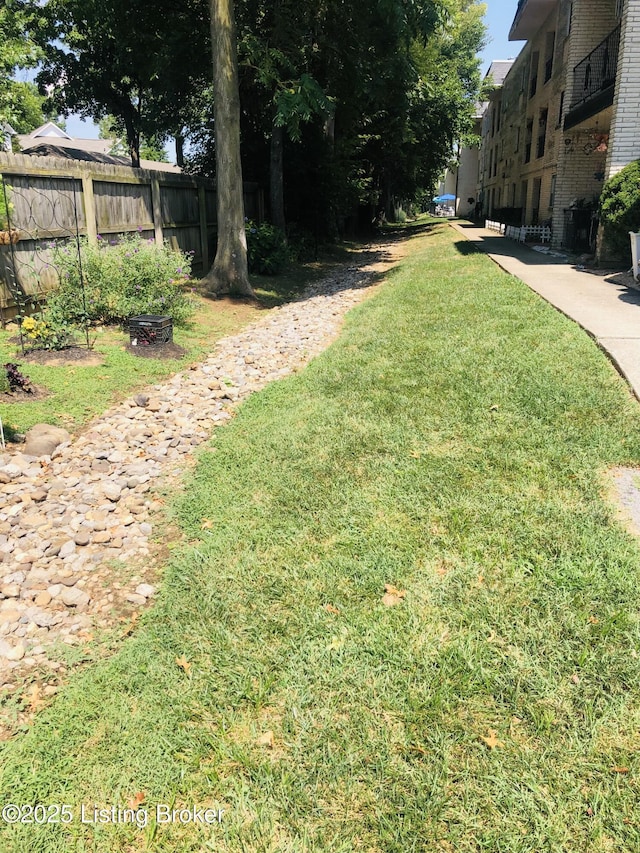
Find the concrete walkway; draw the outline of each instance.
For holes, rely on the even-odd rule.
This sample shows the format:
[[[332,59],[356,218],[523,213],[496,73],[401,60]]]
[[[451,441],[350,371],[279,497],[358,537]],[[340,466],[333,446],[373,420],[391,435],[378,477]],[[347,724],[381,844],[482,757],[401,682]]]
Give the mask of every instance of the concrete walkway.
[[[546,255],[514,240],[466,222],[450,222],[451,226],[480,250],[487,253],[502,269],[516,276],[547,301],[576,322],[592,336],[606,353],[629,383],[635,396],[640,400],[640,292],[622,283],[632,281],[631,276],[624,274],[582,270],[561,257]]]

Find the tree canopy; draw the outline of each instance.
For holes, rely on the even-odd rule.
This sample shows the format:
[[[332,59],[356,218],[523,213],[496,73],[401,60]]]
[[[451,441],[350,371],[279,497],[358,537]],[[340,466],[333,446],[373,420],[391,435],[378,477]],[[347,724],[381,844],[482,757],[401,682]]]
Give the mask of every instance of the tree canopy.
[[[40,85],[49,88],[54,107],[65,115],[74,112],[97,121],[110,114],[122,125],[133,165],[139,165],[141,137],[156,139],[180,132],[186,105],[204,78],[209,79],[208,7],[204,0],[194,0],[177,3],[160,0],[150,4],[144,0],[49,0],[43,10],[44,26],[39,29],[39,41],[44,54],[43,66],[38,76]]]
[[[440,172],[451,158],[455,141],[469,133],[480,82],[478,53],[484,42],[483,6],[474,0],[235,0],[241,118],[242,162],[244,177],[270,187],[271,216],[280,223],[333,235],[376,216],[393,217],[400,206],[410,204],[431,192]],[[7,0],[0,14],[0,39],[12,49],[4,52],[0,72],[6,75],[20,62],[34,62],[39,49],[44,56],[38,85],[50,88],[52,108],[64,114],[74,112],[98,120],[112,114],[136,165],[142,138],[160,145],[169,135],[185,141],[187,169],[215,175],[215,136],[208,0],[155,0],[49,0],[44,6],[36,0]],[[25,19],[36,16],[36,28]]]
[[[13,78],[14,72],[20,68],[30,68],[36,65],[40,56],[39,50],[31,35],[38,17],[38,9],[29,6],[22,0],[5,0],[0,7],[0,124],[9,123],[20,132],[34,107],[34,94],[27,84],[18,83]]]

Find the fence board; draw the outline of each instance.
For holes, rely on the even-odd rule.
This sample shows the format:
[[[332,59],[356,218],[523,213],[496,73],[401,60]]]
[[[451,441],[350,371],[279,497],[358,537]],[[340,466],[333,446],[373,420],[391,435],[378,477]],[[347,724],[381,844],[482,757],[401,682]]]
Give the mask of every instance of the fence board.
[[[161,197],[162,219],[164,227],[179,225],[198,225],[200,217],[197,188],[170,186],[161,187]]]
[[[93,181],[95,205],[95,215],[98,233],[130,230],[134,231],[139,227],[153,227],[153,212],[151,196],[151,190],[150,185],[100,181]]]

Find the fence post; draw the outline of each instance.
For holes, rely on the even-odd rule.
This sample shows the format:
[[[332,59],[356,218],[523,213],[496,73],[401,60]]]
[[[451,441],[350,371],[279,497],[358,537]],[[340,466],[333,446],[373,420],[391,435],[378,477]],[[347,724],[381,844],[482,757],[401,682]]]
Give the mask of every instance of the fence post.
[[[95,207],[95,201],[92,175],[88,172],[82,172],[82,185],[83,201],[88,242],[93,245],[97,245],[97,227]]]
[[[152,177],[151,180],[152,205],[153,209],[153,217],[155,236],[156,245],[163,246],[163,230],[161,196],[161,191],[158,177]]]
[[[205,187],[201,185],[198,188],[199,220],[201,250],[203,275],[207,274],[209,268],[208,245],[208,237],[206,215],[206,194]]]

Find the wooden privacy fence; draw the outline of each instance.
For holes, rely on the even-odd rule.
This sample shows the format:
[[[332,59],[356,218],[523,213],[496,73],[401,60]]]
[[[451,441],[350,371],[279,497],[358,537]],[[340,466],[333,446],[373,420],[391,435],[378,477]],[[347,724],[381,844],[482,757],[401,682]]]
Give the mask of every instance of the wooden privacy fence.
[[[5,185],[11,209],[11,226],[20,233],[16,244],[0,246],[0,310],[3,321],[16,312],[15,289],[17,285],[28,298],[38,298],[57,285],[57,274],[51,262],[53,241],[83,237],[95,243],[99,236],[107,239],[133,232],[162,244],[166,240],[173,248],[192,253],[194,274],[204,274],[208,269],[215,250],[216,230],[216,188],[208,181],[176,172],[132,168],[56,158],[0,153],[0,173]],[[255,184],[244,184],[245,213],[249,218],[261,220],[263,216],[262,190]]]

